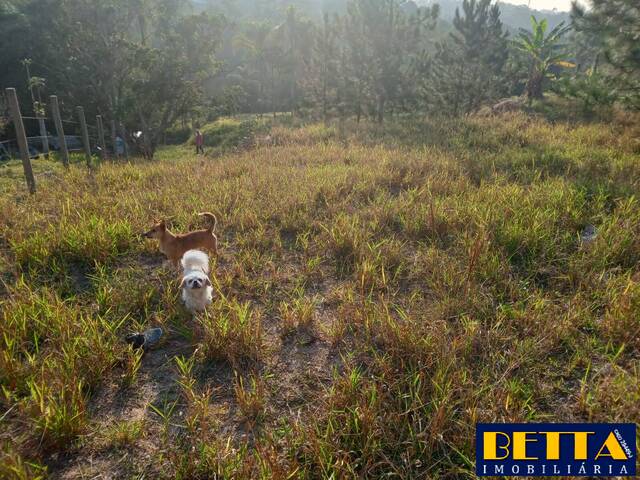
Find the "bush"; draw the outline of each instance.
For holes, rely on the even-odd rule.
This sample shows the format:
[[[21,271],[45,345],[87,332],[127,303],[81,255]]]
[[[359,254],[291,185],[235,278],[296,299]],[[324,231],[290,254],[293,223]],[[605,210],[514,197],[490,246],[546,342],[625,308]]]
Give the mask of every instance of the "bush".
[[[187,127],[181,127],[175,126],[167,130],[165,134],[164,143],[169,145],[180,144],[187,142],[192,134],[191,128]]]
[[[224,118],[206,125],[200,129],[204,136],[205,146],[219,149],[223,151],[231,150],[241,146],[250,144],[253,138],[255,123],[253,120],[241,120],[230,118]],[[189,144],[194,145],[196,141],[193,134],[189,140]]]
[[[562,80],[557,87],[560,95],[566,97],[578,100],[581,106],[582,114],[589,117],[595,116],[596,112],[602,112],[607,113],[617,99],[617,94],[616,90],[611,88],[610,82],[603,76],[595,72],[590,72],[585,75],[577,75],[571,78],[567,77]]]

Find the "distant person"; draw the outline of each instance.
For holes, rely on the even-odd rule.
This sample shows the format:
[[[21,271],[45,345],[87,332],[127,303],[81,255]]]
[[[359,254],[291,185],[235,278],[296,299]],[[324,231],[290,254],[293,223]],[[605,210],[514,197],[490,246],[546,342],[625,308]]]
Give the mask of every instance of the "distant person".
[[[120,136],[116,136],[116,155],[121,156],[124,154],[124,141]]]
[[[195,136],[196,154],[200,153],[204,155],[204,137],[200,130],[198,130],[200,129],[196,130]]]

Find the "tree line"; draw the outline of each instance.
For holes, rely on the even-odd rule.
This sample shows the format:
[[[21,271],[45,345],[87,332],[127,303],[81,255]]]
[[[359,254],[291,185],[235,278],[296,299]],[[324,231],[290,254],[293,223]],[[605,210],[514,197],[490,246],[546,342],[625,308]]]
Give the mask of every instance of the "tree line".
[[[501,21],[499,6],[490,0],[464,0],[450,25],[440,21],[438,5],[419,6],[411,1],[385,0],[347,0],[340,12],[327,12],[320,18],[309,18],[292,5],[281,11],[268,2],[245,0],[245,6],[265,13],[262,20],[236,11],[223,11],[180,0],[0,0],[0,86],[18,86],[24,99],[35,110],[46,107],[32,93],[46,90],[65,99],[63,109],[83,104],[89,113],[115,119],[142,131],[151,152],[169,129],[210,120],[219,115],[242,112],[265,114],[283,112],[324,118],[368,117],[382,123],[389,115],[413,114],[464,115],[514,94],[535,102],[548,90],[581,100],[588,110],[617,103],[638,110],[640,103],[640,13],[634,0],[592,0],[589,9],[573,7],[571,23],[550,28],[544,19],[531,18],[531,28],[514,34]]]

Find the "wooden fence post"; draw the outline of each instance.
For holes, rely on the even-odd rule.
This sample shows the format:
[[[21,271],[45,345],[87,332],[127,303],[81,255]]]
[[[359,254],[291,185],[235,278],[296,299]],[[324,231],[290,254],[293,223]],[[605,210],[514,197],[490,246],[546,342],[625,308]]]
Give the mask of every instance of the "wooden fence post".
[[[25,178],[29,189],[30,193],[35,193],[36,189],[36,185],[29,154],[28,145],[25,132],[16,92],[15,88],[6,88],[6,95],[9,103],[10,111],[15,127],[17,139],[22,161]]]
[[[113,152],[113,157],[114,159],[118,157],[118,150],[116,132],[116,122],[115,120],[111,120],[111,141]]]
[[[98,139],[100,150],[100,155],[103,162],[106,158],[106,147],[104,133],[103,123],[101,114],[96,116],[98,135]]]
[[[81,128],[81,130],[87,165],[91,169],[91,151],[86,121],[83,107],[79,106],[76,108]]]
[[[57,133],[60,152],[62,157],[62,161],[65,168],[69,168],[69,158],[64,131],[59,109],[59,105],[57,96],[53,95],[50,98],[50,102],[52,115],[56,129],[56,133]]]
[[[128,161],[129,159],[128,143],[127,142],[126,131],[124,126],[121,122],[120,127],[120,131],[123,142],[123,147],[125,160]]]

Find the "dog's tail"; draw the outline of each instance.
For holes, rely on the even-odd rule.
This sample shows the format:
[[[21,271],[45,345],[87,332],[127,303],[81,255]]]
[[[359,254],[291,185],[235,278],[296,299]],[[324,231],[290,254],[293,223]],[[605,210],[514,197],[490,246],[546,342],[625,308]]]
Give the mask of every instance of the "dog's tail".
[[[209,212],[203,212],[198,214],[198,215],[206,218],[211,221],[211,224],[209,228],[210,231],[214,232],[217,224],[217,219],[215,215]]]
[[[209,274],[209,258],[207,254],[201,251],[197,250],[189,250],[185,252],[181,260],[184,271],[201,269],[205,274]]]

